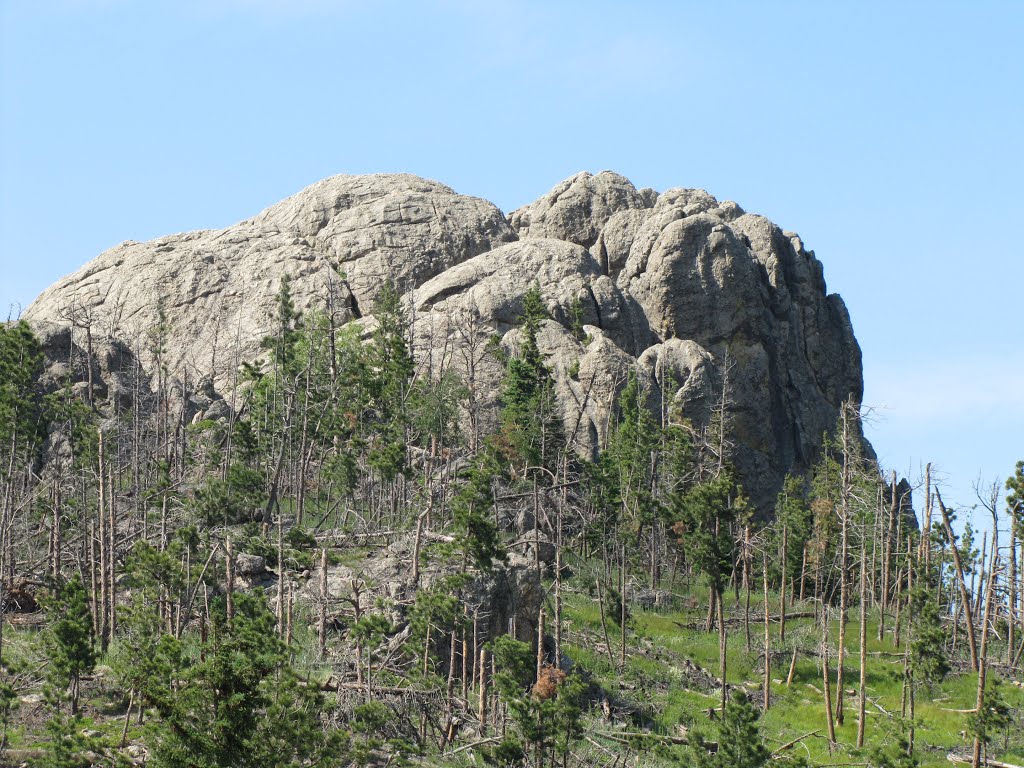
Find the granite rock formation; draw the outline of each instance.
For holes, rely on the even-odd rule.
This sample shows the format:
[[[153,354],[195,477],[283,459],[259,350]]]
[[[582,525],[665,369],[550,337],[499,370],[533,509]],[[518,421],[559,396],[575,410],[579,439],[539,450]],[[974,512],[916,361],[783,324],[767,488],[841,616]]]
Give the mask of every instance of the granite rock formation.
[[[824,433],[834,428],[841,402],[862,396],[861,356],[842,298],[827,292],[821,264],[796,235],[699,189],[638,190],[622,175],[579,173],[507,217],[489,201],[458,194],[442,184],[408,175],[338,176],[323,180],[235,226],[118,245],[43,292],[24,315],[42,333],[56,378],[68,353],[93,347],[90,381],[95,398],[130,397],[142,371],[153,372],[153,329],[164,329],[163,362],[172,375],[191,382],[192,410],[207,417],[224,411],[219,399],[232,389],[239,362],[257,359],[260,339],[269,332],[281,279],[289,275],[297,308],[331,313],[337,322],[372,324],[373,297],[388,280],[408,298],[419,359],[426,366],[447,354],[454,365],[473,368],[474,385],[493,402],[498,370],[485,355],[452,353],[461,345],[477,351],[479,339],[498,333],[506,347],[514,349],[523,296],[532,285],[539,285],[551,315],[539,340],[554,369],[566,427],[580,453],[595,453],[606,435],[614,396],[634,369],[649,388],[651,407],[665,413],[671,400],[695,424],[706,424],[724,389],[734,460],[750,498],[767,511],[786,471],[806,469],[815,459]]]

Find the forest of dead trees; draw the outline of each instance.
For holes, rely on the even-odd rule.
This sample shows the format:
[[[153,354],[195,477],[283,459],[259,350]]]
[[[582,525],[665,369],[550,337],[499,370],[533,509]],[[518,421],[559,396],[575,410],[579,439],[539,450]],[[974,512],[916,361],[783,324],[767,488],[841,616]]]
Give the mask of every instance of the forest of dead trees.
[[[163,361],[172,317],[134,339],[135,367],[126,396],[106,397],[92,356],[102,334],[82,312],[67,312],[76,341],[60,382],[46,377],[41,343],[24,322],[0,326],[0,597],[7,621],[0,622],[0,747],[41,766],[119,765],[129,758],[156,766],[472,765],[537,766],[621,765],[652,748],[664,764],[758,765],[815,763],[793,743],[767,748],[758,724],[803,663],[814,665],[820,740],[833,765],[917,766],[921,700],[950,675],[972,681],[973,703],[957,712],[967,763],[987,764],[1017,716],[1000,681],[1016,679],[1024,651],[1024,569],[1017,564],[1024,512],[1024,464],[1006,482],[977,488],[984,528],[959,520],[930,467],[912,488],[865,457],[858,402],[846,401],[811,473],[787,477],[773,511],[753,508],[731,463],[728,359],[710,422],[696,425],[668,401],[656,405],[636,374],[623,379],[597,459],[580,458],[577,424],[562,422],[551,370],[536,341],[546,311],[538,289],[526,294],[516,350],[500,346],[472,311],[454,320],[445,354],[417,357],[411,319],[397,291],[386,286],[374,307],[374,324],[335,327],[329,308],[298,314],[285,281],[261,362],[229,360],[234,384],[215,417],[191,405],[209,383],[191,371],[169,371]],[[695,617],[678,632],[717,637],[717,666],[703,671],[715,686],[704,716],[671,733],[616,714],[616,696],[569,650],[584,647],[619,672],[648,646],[637,622],[641,611],[674,611],[682,605]],[[897,709],[873,703],[868,669],[881,656],[896,673]],[[82,727],[98,675],[114,706],[110,734]],[[760,684],[730,677],[730,647],[756,658]],[[518,598],[498,623],[485,596],[506,582]],[[374,580],[374,561],[398,557],[399,590]],[[565,616],[584,602],[596,607],[597,622],[587,634]],[[500,365],[500,393],[484,392],[475,370]],[[42,726],[18,719],[33,691],[44,714]],[[887,739],[871,733],[876,724],[883,708]]]

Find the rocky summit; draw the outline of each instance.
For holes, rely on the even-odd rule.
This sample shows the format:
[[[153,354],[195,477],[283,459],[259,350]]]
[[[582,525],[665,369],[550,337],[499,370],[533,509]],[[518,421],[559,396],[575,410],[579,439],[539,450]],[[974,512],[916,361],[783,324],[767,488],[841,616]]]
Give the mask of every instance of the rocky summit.
[[[705,427],[723,412],[733,460],[745,488],[760,509],[769,509],[787,471],[805,471],[816,458],[824,434],[834,428],[842,401],[862,395],[861,355],[842,298],[827,292],[821,264],[795,233],[698,189],[638,190],[623,176],[606,171],[572,176],[535,201],[506,215],[487,200],[461,195],[443,184],[409,175],[336,176],[324,180],[232,227],[119,244],[46,290],[24,314],[45,342],[53,378],[66,371],[68,354],[87,349],[92,367],[80,385],[101,398],[130,398],[138,380],[129,371],[154,372],[156,362],[181,384],[193,418],[216,418],[226,413],[240,364],[260,358],[260,342],[272,329],[277,293],[288,275],[297,309],[370,329],[375,296],[390,281],[406,298],[420,375],[431,375],[446,365],[458,370],[481,401],[495,402],[499,367],[484,351],[495,334],[508,349],[516,345],[523,295],[538,285],[549,310],[538,340],[554,372],[566,431],[580,453],[594,454],[606,436],[614,398],[634,370],[646,386],[651,410]]]

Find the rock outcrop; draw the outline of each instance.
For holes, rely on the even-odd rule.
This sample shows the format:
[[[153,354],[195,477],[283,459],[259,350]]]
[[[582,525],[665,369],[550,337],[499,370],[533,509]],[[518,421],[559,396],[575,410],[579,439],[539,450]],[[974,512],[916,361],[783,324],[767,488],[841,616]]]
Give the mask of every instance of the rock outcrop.
[[[407,291],[444,271],[516,237],[501,212],[488,201],[460,195],[442,184],[408,175],[334,176],[315,184],[250,219],[225,229],[173,235],[144,243],[126,242],[105,252],[79,270],[45,290],[24,314],[30,322],[91,325],[95,336],[126,339],[139,349],[147,365],[152,364],[152,333],[165,323],[169,329],[164,361],[172,372],[188,370],[212,376],[222,386],[228,382],[239,361],[256,359],[260,340],[268,333],[282,279],[290,276],[297,309],[325,308],[327,300],[339,323],[369,313],[381,284],[386,280]]]
[[[496,564],[491,571],[474,573],[474,578],[463,587],[463,597],[470,614],[479,617],[484,637],[494,637],[508,632],[526,643],[536,637],[537,616],[545,598],[545,590],[534,564],[534,555],[518,542],[511,546],[506,562]],[[396,627],[407,624],[407,607],[413,604],[418,589],[445,591],[448,578],[464,572],[459,559],[443,558],[433,561],[415,580],[409,566],[414,552],[414,535],[402,535],[370,557],[354,565],[329,565],[326,574],[327,592],[333,598],[352,596],[353,585],[362,582],[371,594],[386,601],[390,620]],[[321,576],[318,570],[306,583],[305,590],[310,599],[316,600]]]
[[[615,395],[633,369],[650,389],[652,407],[662,410],[671,401],[696,424],[707,423],[724,391],[735,462],[752,500],[767,510],[787,471],[805,469],[816,457],[823,433],[834,427],[841,401],[862,395],[861,356],[842,299],[827,293],[821,264],[796,235],[698,189],[638,190],[622,175],[580,173],[506,217],[490,202],[458,194],[442,184],[408,175],[340,176],[326,179],[230,228],[169,236],[146,243],[123,242],[45,291],[25,314],[44,335],[55,378],[65,352],[82,355],[89,335],[94,397],[127,397],[138,384],[131,371],[152,370],[157,347],[171,375],[187,378],[202,395],[194,406],[196,417],[224,412],[217,398],[231,389],[239,362],[258,358],[260,339],[270,331],[279,286],[288,275],[297,308],[331,313],[337,322],[370,322],[375,295],[387,280],[405,294],[414,313],[418,359],[432,362],[445,353],[455,365],[473,365],[474,384],[493,401],[499,370],[484,357],[450,352],[496,333],[508,349],[517,345],[516,321],[527,289],[539,285],[550,314],[539,340],[553,367],[566,426],[581,453],[595,453],[607,433]]]

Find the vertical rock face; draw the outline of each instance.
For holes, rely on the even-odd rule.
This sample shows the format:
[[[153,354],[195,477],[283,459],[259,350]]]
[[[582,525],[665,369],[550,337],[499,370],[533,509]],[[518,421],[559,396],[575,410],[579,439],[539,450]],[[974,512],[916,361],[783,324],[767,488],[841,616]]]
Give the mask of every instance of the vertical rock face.
[[[539,340],[555,372],[567,430],[581,453],[594,454],[607,434],[615,396],[633,369],[650,389],[652,406],[665,413],[670,400],[697,425],[705,424],[724,393],[736,467],[752,499],[767,510],[787,470],[804,470],[816,457],[822,434],[834,427],[841,401],[862,395],[861,356],[842,299],[827,293],[821,264],[796,235],[698,189],[638,190],[622,175],[579,173],[507,218],[488,201],[460,195],[442,184],[408,175],[340,176],[326,179],[232,227],[116,246],[43,293],[25,314],[51,341],[51,356],[59,366],[59,349],[81,348],[83,334],[118,342],[135,352],[143,369],[152,367],[153,331],[162,327],[167,338],[164,361],[176,376],[209,381],[220,393],[230,389],[238,363],[259,357],[259,340],[270,330],[277,292],[287,274],[298,309],[331,313],[338,323],[368,317],[381,286],[390,281],[409,298],[419,359],[430,366],[447,356],[492,401],[500,374],[492,361],[451,352],[497,332],[510,349],[517,343],[515,326],[526,290],[539,285],[550,313]],[[117,372],[96,370],[97,392]]]

